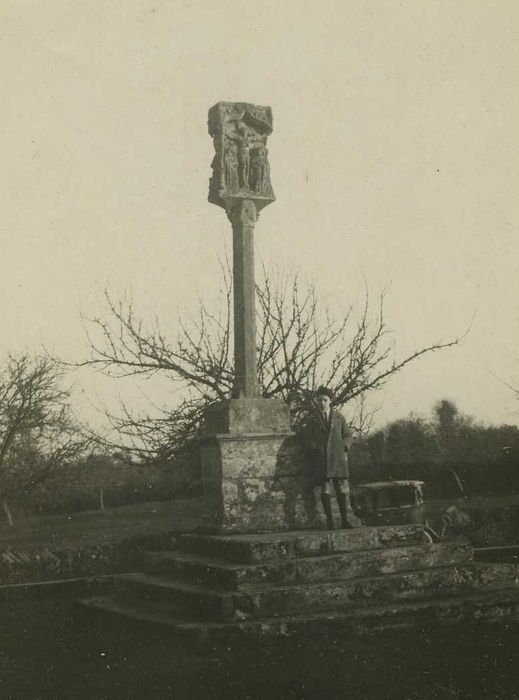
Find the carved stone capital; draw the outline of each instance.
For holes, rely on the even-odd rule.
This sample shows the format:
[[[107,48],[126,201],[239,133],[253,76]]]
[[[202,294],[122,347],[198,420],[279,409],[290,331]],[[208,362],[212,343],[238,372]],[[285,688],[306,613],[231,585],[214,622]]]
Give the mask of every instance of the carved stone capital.
[[[270,181],[270,168],[268,156],[267,139],[272,131],[272,113],[270,108],[244,103],[219,102],[209,110],[208,128],[214,142],[215,154],[211,167],[213,171],[209,186],[209,201],[229,211],[236,200],[252,200],[256,205],[256,212],[276,199]]]
[[[258,214],[256,205],[253,200],[243,199],[238,199],[231,202],[227,212],[228,217],[234,227],[239,226],[254,227],[257,220]]]

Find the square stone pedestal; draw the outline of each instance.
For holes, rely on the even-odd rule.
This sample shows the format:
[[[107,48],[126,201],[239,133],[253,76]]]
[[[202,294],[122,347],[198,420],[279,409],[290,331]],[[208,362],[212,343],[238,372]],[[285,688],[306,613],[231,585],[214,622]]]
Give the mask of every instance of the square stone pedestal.
[[[209,409],[207,414],[206,433],[200,440],[200,451],[203,487],[212,531],[221,533],[260,532],[312,527],[316,526],[315,500],[309,483],[304,454],[290,427],[289,409],[282,401],[265,399],[232,399]]]
[[[238,398],[221,402],[208,408],[205,420],[205,426],[207,434],[229,434],[234,435],[276,433],[285,434],[291,432],[289,407],[283,401],[276,399],[250,398]]]

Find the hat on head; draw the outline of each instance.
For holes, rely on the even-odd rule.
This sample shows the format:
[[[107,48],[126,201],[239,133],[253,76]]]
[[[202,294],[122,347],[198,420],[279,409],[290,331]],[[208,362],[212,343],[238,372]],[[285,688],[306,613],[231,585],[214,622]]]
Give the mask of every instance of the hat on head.
[[[321,386],[316,390],[315,395],[318,396],[323,395],[328,397],[331,401],[333,398],[333,394],[331,390],[324,386]]]

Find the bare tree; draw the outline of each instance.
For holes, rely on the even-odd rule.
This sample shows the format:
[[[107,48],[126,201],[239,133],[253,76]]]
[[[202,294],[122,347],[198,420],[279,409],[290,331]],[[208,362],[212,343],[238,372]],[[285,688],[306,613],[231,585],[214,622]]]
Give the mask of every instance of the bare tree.
[[[401,358],[397,358],[393,336],[387,327],[384,316],[384,292],[377,299],[376,310],[372,314],[367,290],[359,313],[351,306],[338,317],[322,306],[315,286],[302,285],[297,274],[285,280],[280,274],[273,282],[263,269],[263,279],[257,290],[258,375],[263,397],[281,398],[290,405],[294,429],[299,427],[310,405],[313,391],[320,383],[330,387],[334,394],[334,405],[340,408],[348,404],[353,407],[357,430],[365,430],[371,419],[363,401],[367,394],[384,386],[389,379],[410,363],[428,353],[458,344],[459,338],[446,342],[439,341],[418,349]],[[157,319],[149,328],[137,317],[131,301],[114,302],[106,292],[107,316],[90,319],[86,326],[92,356],[81,364],[92,366],[111,376],[150,376],[160,372],[177,385],[179,399],[176,405],[157,408],[155,415],[136,416],[127,406],[122,405],[120,413],[108,416],[125,447],[130,443],[142,457],[163,459],[177,452],[200,428],[207,404],[229,397],[233,382],[233,369],[231,347],[232,296],[231,273],[225,268],[221,309],[215,314],[200,302],[197,317],[189,321],[179,320],[177,336],[170,339],[163,332]]]
[[[63,384],[63,371],[58,361],[46,356],[34,356],[25,354],[18,356],[9,355],[4,368],[0,373],[0,489],[2,493],[2,506],[9,525],[14,523],[8,500],[14,495],[26,494],[40,485],[65,464],[86,448],[89,438],[81,435],[68,405],[70,392]]]

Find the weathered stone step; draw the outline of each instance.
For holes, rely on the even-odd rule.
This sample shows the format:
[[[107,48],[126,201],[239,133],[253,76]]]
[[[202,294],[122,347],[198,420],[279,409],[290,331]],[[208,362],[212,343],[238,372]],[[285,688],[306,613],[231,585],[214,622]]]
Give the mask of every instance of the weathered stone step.
[[[268,589],[259,593],[248,594],[244,592],[235,598],[234,616],[266,617],[296,613],[310,613],[347,607],[359,607],[368,604],[378,605],[391,601],[415,600],[441,596],[445,597],[468,594],[482,590],[519,586],[516,570],[496,570],[492,567],[483,567],[479,565],[463,565],[459,567],[445,567],[395,573],[342,581],[286,586]]]
[[[362,527],[350,530],[335,530],[331,531],[321,530],[284,532],[227,536],[190,534],[182,535],[178,541],[179,548],[184,551],[205,555],[230,562],[248,564],[260,563],[327,554],[396,546],[407,544],[431,542],[420,524],[407,525],[372,527]]]
[[[232,592],[217,591],[206,587],[144,574],[129,574],[114,577],[115,596],[118,600],[129,601],[157,611],[164,611],[195,620],[205,619],[218,620],[231,619],[234,613],[235,603]]]
[[[145,562],[147,571],[194,583],[201,583],[208,586],[230,590],[239,590],[250,586],[265,585],[285,585],[295,583],[325,581],[380,575],[395,572],[442,566],[465,564],[473,560],[473,550],[469,544],[455,542],[420,544],[346,552],[319,556],[289,559],[276,562],[256,564],[237,564],[222,562],[210,557],[182,552],[161,552],[147,553]]]
[[[384,630],[410,628],[421,630],[440,624],[489,623],[507,621],[519,622],[519,590],[515,588],[490,591],[445,599],[432,598],[425,601],[411,601],[344,609],[339,611],[266,618],[224,623],[187,620],[170,613],[149,609],[110,597],[96,597],[80,601],[80,605],[88,610],[89,618],[94,610],[104,616],[109,615],[123,622],[143,624],[170,630],[184,640],[199,644],[206,643],[211,645],[239,641],[249,636],[254,639],[301,634],[324,633],[339,635],[345,633],[370,634]]]
[[[117,596],[122,599],[151,601],[155,605],[183,616],[191,616],[195,619],[225,620],[284,616],[296,613],[311,613],[387,602],[443,596],[464,595],[475,591],[503,587],[519,587],[517,567],[510,565],[470,564],[388,574],[379,576],[337,581],[252,588],[235,592],[222,591],[163,578],[144,575],[128,575],[115,578]]]

